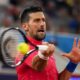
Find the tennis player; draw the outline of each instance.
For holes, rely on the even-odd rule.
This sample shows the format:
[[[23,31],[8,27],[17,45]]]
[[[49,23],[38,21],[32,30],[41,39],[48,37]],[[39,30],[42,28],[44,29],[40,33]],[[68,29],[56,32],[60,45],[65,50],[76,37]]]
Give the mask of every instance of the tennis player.
[[[45,39],[46,33],[46,19],[44,11],[43,12],[42,8],[35,6],[37,7],[31,6],[33,7],[26,8],[21,15],[21,27],[26,31],[27,37],[34,45],[47,45],[48,47],[48,49],[44,51],[36,51],[34,52],[26,59],[25,60],[22,64],[16,67],[17,74],[18,76],[18,80],[69,80],[69,79],[76,68],[77,65],[80,60],[80,51],[79,53],[80,39],[77,46],[76,45],[76,39],[74,39],[74,42],[72,50],[70,53],[63,55],[70,59],[70,61],[64,70],[59,74],[58,73],[56,66],[54,57],[53,55],[55,50],[55,46],[52,44],[47,43],[49,42],[43,42],[44,37]],[[29,44],[30,48],[31,49],[35,48]]]

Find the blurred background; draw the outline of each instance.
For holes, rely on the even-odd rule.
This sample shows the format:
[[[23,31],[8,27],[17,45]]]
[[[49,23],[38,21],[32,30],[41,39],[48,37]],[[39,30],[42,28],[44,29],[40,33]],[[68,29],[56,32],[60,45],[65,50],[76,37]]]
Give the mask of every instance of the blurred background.
[[[0,0],[0,36],[1,34],[4,30],[6,28],[12,27],[16,27],[20,26],[19,19],[19,15],[22,10],[26,7],[28,6],[35,5],[41,6],[44,10],[46,14],[47,22],[47,35],[45,40],[55,44],[56,48],[57,46],[57,51],[55,53],[65,52],[67,53],[71,50],[73,42],[74,37],[75,37],[79,38],[80,32],[80,0]],[[16,74],[15,69],[11,68],[4,64],[1,55],[0,58],[0,80],[17,80],[17,78]],[[60,71],[67,63],[66,58],[64,61],[62,57],[57,55],[57,56],[54,57],[58,60],[56,62],[57,66],[61,66],[59,67],[57,67],[59,71],[60,73]],[[80,63],[79,65],[73,74],[73,75],[70,80],[80,80]]]

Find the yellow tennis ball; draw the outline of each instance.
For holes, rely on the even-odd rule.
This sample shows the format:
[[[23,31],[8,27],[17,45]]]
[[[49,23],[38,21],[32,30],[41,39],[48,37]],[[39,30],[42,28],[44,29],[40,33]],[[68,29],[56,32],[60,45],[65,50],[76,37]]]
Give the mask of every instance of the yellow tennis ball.
[[[17,50],[23,54],[26,54],[29,50],[29,45],[24,42],[22,43],[21,43],[17,46]]]

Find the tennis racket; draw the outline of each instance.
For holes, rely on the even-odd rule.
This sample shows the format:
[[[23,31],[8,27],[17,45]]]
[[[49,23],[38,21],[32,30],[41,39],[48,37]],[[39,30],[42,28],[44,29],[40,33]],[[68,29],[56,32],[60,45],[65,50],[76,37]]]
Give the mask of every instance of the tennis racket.
[[[33,52],[37,50],[46,50],[48,47],[44,45],[37,45],[37,46],[33,44],[29,41],[24,33],[21,29],[17,28],[10,28],[6,30],[2,33],[0,43],[0,47],[3,59],[6,64],[11,67],[15,67],[18,66],[23,63],[24,60]],[[19,44],[23,42],[28,43],[32,45],[33,47],[34,45],[34,49],[33,49],[29,51],[22,57],[21,57],[19,61],[15,62],[15,59],[18,53],[17,46]]]

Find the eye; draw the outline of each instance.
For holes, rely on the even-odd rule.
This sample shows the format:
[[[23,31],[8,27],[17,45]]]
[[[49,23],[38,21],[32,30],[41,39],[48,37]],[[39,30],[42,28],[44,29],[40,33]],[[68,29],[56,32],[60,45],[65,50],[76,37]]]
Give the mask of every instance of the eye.
[[[39,22],[41,20],[39,19],[35,19],[34,22]]]

